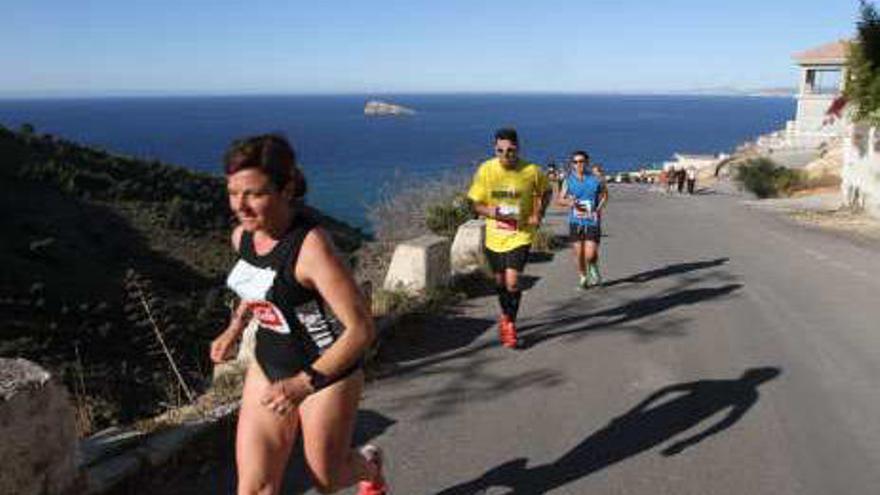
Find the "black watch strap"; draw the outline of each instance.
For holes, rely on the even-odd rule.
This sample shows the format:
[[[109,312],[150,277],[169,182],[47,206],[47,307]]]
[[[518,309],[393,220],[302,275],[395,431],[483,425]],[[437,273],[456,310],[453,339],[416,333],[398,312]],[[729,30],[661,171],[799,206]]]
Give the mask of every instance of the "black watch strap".
[[[315,392],[325,387],[329,384],[329,378],[325,375],[316,370],[309,365],[302,370],[308,375],[309,379],[310,385]]]

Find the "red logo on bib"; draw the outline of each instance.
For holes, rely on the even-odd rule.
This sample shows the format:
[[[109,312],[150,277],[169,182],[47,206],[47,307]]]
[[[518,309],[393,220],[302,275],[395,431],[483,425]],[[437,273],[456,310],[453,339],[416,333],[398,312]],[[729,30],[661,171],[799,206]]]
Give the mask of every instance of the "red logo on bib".
[[[267,327],[274,330],[282,331],[284,326],[283,320],[279,314],[277,308],[269,302],[261,301],[253,304],[250,309],[259,322],[261,326]]]

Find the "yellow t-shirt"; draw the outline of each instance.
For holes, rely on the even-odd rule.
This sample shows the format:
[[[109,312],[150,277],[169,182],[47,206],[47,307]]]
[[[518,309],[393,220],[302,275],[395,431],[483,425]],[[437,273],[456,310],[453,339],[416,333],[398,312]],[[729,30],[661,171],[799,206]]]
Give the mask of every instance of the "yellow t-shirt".
[[[512,169],[505,168],[496,157],[481,163],[474,177],[468,196],[472,201],[499,208],[503,214],[510,214],[518,219],[513,221],[497,221],[493,219],[486,219],[486,248],[496,252],[506,252],[521,246],[531,244],[535,233],[536,228],[527,224],[532,211],[535,198],[542,196],[547,186],[546,178],[539,166],[520,160],[516,167]]]

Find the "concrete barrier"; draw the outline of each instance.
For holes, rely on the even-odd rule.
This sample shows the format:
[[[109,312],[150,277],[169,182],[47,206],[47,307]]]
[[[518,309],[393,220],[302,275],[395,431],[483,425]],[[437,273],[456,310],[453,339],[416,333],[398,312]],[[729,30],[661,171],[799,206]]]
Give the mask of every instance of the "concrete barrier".
[[[77,462],[77,437],[75,423],[75,412],[64,387],[53,379],[49,373],[37,365],[24,359],[0,359],[0,445],[0,458],[3,464],[0,470],[0,494],[32,495],[59,494],[68,492],[78,483]]]
[[[412,293],[417,293],[446,285],[450,276],[450,244],[447,238],[434,235],[425,235],[400,244],[396,247],[383,285],[386,290],[400,290]]]
[[[466,222],[458,228],[451,246],[450,260],[452,273],[456,275],[461,274],[467,274],[479,270],[485,263],[484,247],[485,235],[485,221],[481,219],[474,219]]]

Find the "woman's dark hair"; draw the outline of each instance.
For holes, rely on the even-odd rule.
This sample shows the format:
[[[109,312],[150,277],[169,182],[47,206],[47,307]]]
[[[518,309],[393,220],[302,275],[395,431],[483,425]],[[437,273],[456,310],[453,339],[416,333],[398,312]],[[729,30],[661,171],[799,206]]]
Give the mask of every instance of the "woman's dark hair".
[[[243,138],[233,141],[224,156],[224,172],[228,176],[246,169],[257,169],[266,174],[275,188],[280,191],[291,181],[293,181],[294,198],[302,198],[307,192],[306,179],[296,163],[296,155],[294,149],[285,137],[275,134],[267,134]]]
[[[496,142],[500,140],[507,140],[513,143],[518,145],[518,138],[517,131],[512,128],[501,128],[496,131],[494,137]]]

